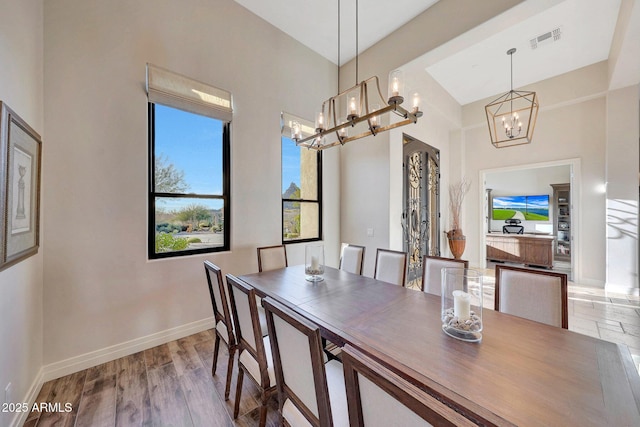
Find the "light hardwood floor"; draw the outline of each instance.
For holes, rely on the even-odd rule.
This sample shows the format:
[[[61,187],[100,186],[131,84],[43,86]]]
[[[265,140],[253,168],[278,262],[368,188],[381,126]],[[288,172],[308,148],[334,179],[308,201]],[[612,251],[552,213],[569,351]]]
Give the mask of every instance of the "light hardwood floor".
[[[96,427],[127,426],[257,426],[259,411],[259,393],[251,381],[245,378],[239,419],[232,419],[237,370],[237,361],[234,370],[229,401],[223,401],[227,358],[226,346],[221,345],[216,377],[211,375],[214,336],[213,331],[209,330],[45,383],[35,402],[72,403],[72,412],[32,412],[24,426],[87,426]],[[569,330],[628,345],[638,366],[640,362],[640,296],[615,294],[596,289],[578,286],[572,283],[569,287]],[[279,425],[275,396],[270,402],[267,425],[272,426]],[[486,294],[492,299],[492,277],[487,273]],[[494,307],[491,301],[486,303],[487,308]]]
[[[258,424],[259,408],[259,391],[247,377],[243,382],[243,389],[239,417],[235,422],[232,418],[237,372],[237,365],[234,369],[230,400],[225,403],[223,399],[228,356],[225,345],[221,345],[216,376],[211,375],[214,339],[214,331],[208,330],[141,352],[45,383],[35,402],[72,403],[74,409],[70,412],[32,412],[24,425],[32,427],[53,426],[99,427],[116,426],[158,426],[193,427],[253,426]],[[267,426],[278,426],[277,401],[273,397],[268,413]]]

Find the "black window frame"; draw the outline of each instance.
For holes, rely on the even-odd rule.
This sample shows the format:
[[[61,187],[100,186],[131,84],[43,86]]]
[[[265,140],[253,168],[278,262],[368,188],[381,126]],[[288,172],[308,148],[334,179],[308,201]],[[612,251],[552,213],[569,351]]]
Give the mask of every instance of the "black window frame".
[[[149,145],[148,190],[148,259],[160,259],[219,252],[230,251],[231,212],[230,207],[230,188],[231,166],[230,155],[231,143],[230,139],[231,127],[231,122],[218,119],[223,123],[222,150],[222,188],[222,195],[208,195],[189,193],[167,193],[155,192],[155,107],[156,103],[148,102]],[[155,221],[156,205],[155,201],[156,197],[180,198],[213,199],[222,200],[224,220],[223,233],[223,245],[220,246],[155,253],[155,240],[156,226]],[[191,114],[198,114],[169,105],[159,104],[167,107],[185,111]]]
[[[317,169],[317,200],[309,199],[297,199],[283,198],[281,192],[281,236],[282,244],[289,244],[313,242],[324,240],[323,235],[323,172],[322,174],[323,155],[322,150],[317,150],[317,161],[316,165]],[[284,202],[311,203],[318,203],[318,237],[298,239],[289,239],[285,240],[284,235]],[[282,161],[282,146],[285,138],[284,134],[281,138],[281,171],[283,166]],[[302,150],[303,146],[298,148]],[[281,186],[282,184],[282,175],[281,177]]]

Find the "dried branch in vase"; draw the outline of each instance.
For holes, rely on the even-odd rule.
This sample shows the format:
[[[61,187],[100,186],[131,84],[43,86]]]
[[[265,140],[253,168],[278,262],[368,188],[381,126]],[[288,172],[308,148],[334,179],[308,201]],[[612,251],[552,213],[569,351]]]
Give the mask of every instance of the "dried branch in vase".
[[[462,205],[465,196],[469,191],[471,183],[465,176],[462,180],[449,186],[449,200],[452,223],[452,229],[446,233],[450,239],[463,236],[460,224]]]

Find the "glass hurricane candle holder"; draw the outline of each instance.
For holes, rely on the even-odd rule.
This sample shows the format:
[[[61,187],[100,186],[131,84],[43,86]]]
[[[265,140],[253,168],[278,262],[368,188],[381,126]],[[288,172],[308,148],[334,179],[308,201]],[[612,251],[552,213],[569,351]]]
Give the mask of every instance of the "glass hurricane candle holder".
[[[483,294],[483,277],[478,270],[462,268],[442,268],[442,274],[441,315],[443,331],[448,335],[457,339],[470,342],[481,342],[483,329],[482,318]]]
[[[324,245],[307,245],[305,248],[305,275],[307,281],[318,282],[323,280],[324,268]]]

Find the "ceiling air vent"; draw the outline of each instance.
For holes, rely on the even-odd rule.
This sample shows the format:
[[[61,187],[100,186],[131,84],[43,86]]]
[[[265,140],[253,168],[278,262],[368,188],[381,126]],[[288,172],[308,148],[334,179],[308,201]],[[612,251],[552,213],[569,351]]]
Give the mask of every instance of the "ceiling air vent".
[[[532,50],[554,42],[560,40],[561,36],[561,27],[557,27],[557,28],[533,38],[530,41],[531,48]]]

